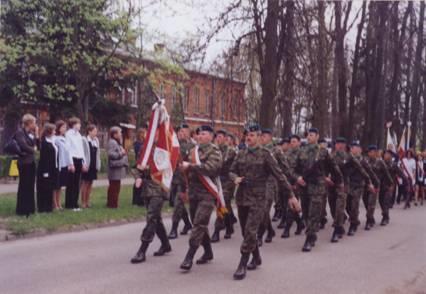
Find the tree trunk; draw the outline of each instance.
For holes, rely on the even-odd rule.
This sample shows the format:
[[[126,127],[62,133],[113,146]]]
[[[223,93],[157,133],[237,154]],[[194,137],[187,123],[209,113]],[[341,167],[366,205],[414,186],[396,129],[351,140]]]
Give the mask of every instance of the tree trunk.
[[[422,66],[423,37],[423,33],[425,16],[425,1],[421,1],[420,8],[419,24],[417,34],[417,43],[415,56],[412,89],[412,109],[411,113],[412,131],[412,136],[410,146],[416,147],[417,129],[419,124],[418,123],[420,104],[420,74],[422,70],[421,66]]]

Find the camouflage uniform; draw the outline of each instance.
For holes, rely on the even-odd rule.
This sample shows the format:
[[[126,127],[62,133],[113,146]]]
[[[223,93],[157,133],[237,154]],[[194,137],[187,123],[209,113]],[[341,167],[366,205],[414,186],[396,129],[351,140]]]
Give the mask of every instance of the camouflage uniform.
[[[264,219],[266,203],[266,183],[268,178],[273,175],[284,191],[291,191],[291,188],[285,176],[279,168],[278,163],[269,151],[262,147],[256,147],[252,148],[248,148],[239,152],[230,169],[230,176],[233,181],[238,177],[244,177],[244,181],[239,185],[236,197],[236,202],[238,206],[238,215],[244,239],[240,251],[245,254],[254,252],[257,248],[257,234],[259,226]]]
[[[146,224],[141,236],[141,241],[151,243],[156,233],[160,240],[162,244],[168,244],[169,242],[167,236],[166,230],[162,220],[161,213],[164,201],[168,200],[167,199],[167,193],[163,191],[159,184],[155,183],[151,178],[149,170],[138,171],[139,175],[138,177],[142,179],[142,192],[143,198],[145,202],[145,206],[147,209]]]
[[[330,156],[327,150],[322,148],[317,144],[309,144],[302,148],[298,155],[295,172],[297,177],[302,176],[307,185],[302,188],[302,209],[306,224],[306,234],[309,239],[316,239],[316,234],[319,230],[322,215],[323,203],[326,197],[327,190],[326,189],[325,177],[330,173],[333,177],[336,185],[341,185],[343,182],[343,177],[338,167],[334,161]]]
[[[263,221],[259,227],[259,240],[262,240],[265,231],[268,231],[268,238],[272,239],[275,233],[272,227],[272,223],[270,213],[273,203],[278,203],[278,194],[279,190],[277,181],[273,175],[269,175],[266,181],[266,188],[265,192],[266,196],[266,201],[265,210],[264,214]],[[274,147],[272,143],[262,146],[267,150],[275,157]]]
[[[382,159],[368,158],[368,161],[372,168],[378,179],[380,184],[379,193],[379,201],[384,204],[385,204],[382,208],[382,213],[383,217],[387,219],[389,218],[388,209],[389,209],[386,204],[391,196],[390,192],[391,193],[390,189],[393,184],[393,180],[386,165]],[[377,195],[375,195],[374,199],[369,199],[368,204],[368,210],[367,221],[374,221],[374,212],[377,201]]]
[[[172,230],[176,233],[180,220],[183,219],[186,227],[191,227],[188,214],[183,197],[183,193],[187,193],[187,184],[186,175],[178,169],[177,169],[174,174],[172,182],[171,193],[170,197],[174,204],[174,208],[172,218]],[[189,157],[189,151],[195,146],[189,141],[181,140],[179,141],[180,147],[180,156],[182,161],[187,161]]]
[[[345,182],[347,186],[348,195],[347,204],[346,208],[349,215],[350,223],[351,225],[356,227],[360,224],[359,219],[359,209],[360,201],[363,196],[366,189],[366,186],[370,186],[372,183],[368,172],[364,168],[361,162],[362,156],[358,157],[348,154],[349,155],[347,163],[341,168],[345,178]]]
[[[236,151],[232,148],[225,144],[221,144],[223,145],[219,145],[223,160],[223,164],[220,172],[220,176],[223,192],[225,202],[228,213],[222,218],[216,218],[215,225],[215,231],[219,231],[226,227],[228,231],[231,228],[236,219],[232,208],[231,201],[234,193],[235,185],[229,177],[229,170],[236,156]]]
[[[377,193],[369,190],[368,189],[364,189],[363,200],[364,205],[366,209],[366,212],[367,224],[374,224],[374,213],[376,205],[377,197]],[[365,170],[368,174],[373,185],[376,190],[378,191],[380,187],[380,181],[372,167],[369,162],[367,158],[363,156],[359,157],[360,162]]]
[[[398,165],[397,163],[391,160],[389,161],[385,161],[385,163],[387,167],[391,177],[393,181],[392,184],[394,188],[397,183],[397,177],[401,178],[404,186],[405,185],[409,182],[405,175],[403,171]],[[392,204],[393,191],[388,191],[385,198],[379,199],[380,205],[382,209],[382,212],[386,212],[385,213],[389,219],[389,210],[391,207],[393,203]]]
[[[291,174],[295,181],[298,179],[293,177],[295,177],[295,172],[297,165],[297,159],[299,155],[301,149],[299,148],[293,148],[289,150],[288,150],[286,154],[286,158],[288,165],[289,169],[289,173]],[[301,221],[300,218],[299,213],[295,212],[291,210],[288,210],[285,221],[286,225],[290,228],[292,224],[296,219],[297,222]],[[300,199],[301,190],[299,186],[295,186],[297,187],[294,190],[294,194],[299,200],[303,200],[304,199]],[[295,185],[295,182],[292,183]],[[303,202],[302,205],[303,207]]]
[[[193,226],[189,240],[190,246],[197,247],[202,244],[204,248],[210,245],[210,238],[208,230],[208,226],[211,215],[215,208],[216,204],[216,198],[209,192],[200,179],[200,175],[207,176],[213,178],[218,176],[222,165],[222,158],[220,150],[216,145],[210,143],[208,144],[200,145],[198,150],[201,163],[200,165],[192,165],[188,170],[189,192],[190,210],[190,214]],[[190,151],[195,153],[195,148]]]

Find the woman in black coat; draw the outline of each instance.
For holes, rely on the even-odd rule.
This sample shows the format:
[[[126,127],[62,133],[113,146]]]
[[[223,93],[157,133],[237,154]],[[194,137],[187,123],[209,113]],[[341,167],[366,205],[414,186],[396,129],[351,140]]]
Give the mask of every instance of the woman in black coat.
[[[54,142],[54,138],[56,126],[46,122],[44,129],[41,143],[40,156],[37,172],[37,206],[39,212],[51,212],[53,208],[53,192],[55,189],[59,173],[58,162],[58,149]]]
[[[25,114],[22,119],[22,127],[16,132],[14,137],[21,151],[18,160],[19,180],[17,196],[16,213],[18,215],[27,216],[27,217],[35,212],[35,201],[34,197],[35,179],[36,166],[35,163],[35,150],[38,132],[38,130],[35,117],[30,114]]]

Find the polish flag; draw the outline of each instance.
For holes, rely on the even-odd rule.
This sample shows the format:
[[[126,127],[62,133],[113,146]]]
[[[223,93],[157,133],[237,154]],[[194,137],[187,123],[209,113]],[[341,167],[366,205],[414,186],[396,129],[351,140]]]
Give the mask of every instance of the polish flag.
[[[144,170],[149,166],[152,180],[159,184],[166,192],[170,191],[173,175],[179,159],[180,153],[180,148],[177,136],[170,122],[170,118],[166,109],[164,99],[161,99],[153,105],[152,112],[149,124],[147,136],[144,142],[144,145],[139,156],[137,164],[138,169]]]

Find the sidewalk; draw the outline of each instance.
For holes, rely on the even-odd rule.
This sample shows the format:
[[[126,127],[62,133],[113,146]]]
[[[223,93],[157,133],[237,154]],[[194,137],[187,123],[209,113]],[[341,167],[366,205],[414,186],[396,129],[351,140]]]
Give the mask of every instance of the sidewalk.
[[[16,193],[18,188],[18,181],[15,183],[6,184],[2,183],[0,185],[0,197],[1,195],[1,194]],[[108,179],[101,179],[94,181],[93,187],[104,187],[108,186]],[[135,182],[133,178],[126,178],[122,180],[121,184],[124,185],[131,185]]]

